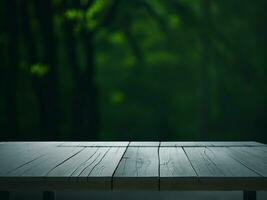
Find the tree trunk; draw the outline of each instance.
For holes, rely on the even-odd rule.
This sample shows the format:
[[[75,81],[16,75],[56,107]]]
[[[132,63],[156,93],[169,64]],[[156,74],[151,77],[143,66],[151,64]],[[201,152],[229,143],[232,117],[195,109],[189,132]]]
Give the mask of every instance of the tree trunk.
[[[93,41],[93,36],[91,32],[84,30],[82,31],[82,35],[85,46],[84,44],[84,50],[86,54],[86,68],[85,72],[82,73],[79,78],[81,81],[78,82],[77,86],[78,86],[77,90],[81,95],[80,103],[81,107],[85,111],[84,116],[85,116],[84,121],[84,134],[89,134],[87,135],[89,136],[85,135],[87,139],[94,140],[98,140],[99,126],[99,120],[98,97],[98,90],[94,80],[95,72],[95,51]]]
[[[94,83],[94,73],[95,65],[94,58],[95,56],[94,51],[94,47],[92,43],[92,36],[84,27],[79,34],[79,35],[83,42],[83,51],[85,52],[86,62],[85,70],[81,70],[82,66],[79,66],[77,54],[77,49],[75,37],[73,30],[74,26],[74,23],[70,21],[66,21],[64,25],[65,25],[65,33],[66,39],[68,60],[73,74],[74,84],[73,98],[72,115],[72,129],[71,134],[72,139],[77,140],[97,140],[98,130],[98,122],[99,116],[98,116],[97,93],[97,89]],[[74,3],[69,5],[73,8],[82,9],[80,4]]]
[[[41,99],[40,97],[41,118],[45,131],[44,131],[46,135],[44,137],[45,140],[57,140],[60,132],[60,107],[59,100],[58,77],[58,72],[56,68],[56,47],[55,43],[56,43],[54,34],[53,23],[53,15],[51,1],[49,0],[43,1],[37,1],[37,9],[36,9],[41,27],[42,40],[43,44],[44,51],[43,63],[48,66],[48,72],[44,76],[38,85],[40,93]]]
[[[30,23],[31,18],[28,4],[30,0],[21,0],[20,2],[21,16],[22,21],[21,19],[23,29],[22,36],[25,42],[26,54],[26,61],[28,65],[29,69],[32,65],[38,63],[37,48],[35,40],[34,42],[34,37]],[[42,105],[43,105],[42,84],[42,79],[41,79],[35,75],[31,74],[30,75],[33,89],[39,104],[39,106],[38,110],[40,123],[39,130],[39,137],[42,136],[44,140],[45,138],[45,134],[47,131],[46,129],[44,109]],[[30,3],[36,3],[34,2],[30,1],[32,2]]]
[[[83,128],[83,117],[84,109],[82,104],[83,92],[81,92],[81,87],[82,87],[80,83],[82,79],[79,69],[78,62],[77,63],[76,45],[75,36],[73,30],[74,26],[73,22],[66,20],[64,24],[65,34],[66,38],[67,54],[68,62],[72,71],[74,82],[73,100],[72,113],[72,123],[71,138],[74,140],[85,140],[86,138]]]
[[[17,8],[17,4],[15,0],[7,0],[3,3],[5,3],[6,29],[8,37],[7,52],[6,57],[7,55],[7,60],[5,70],[5,101],[6,99],[5,106],[5,115],[4,113],[5,118],[5,126],[4,130],[7,137],[4,138],[8,140],[13,140],[18,139],[18,126],[17,113],[16,90],[16,85],[18,65],[18,23]]]
[[[201,90],[201,127],[200,129],[202,140],[204,140],[208,139],[209,129],[209,83],[208,68],[210,61],[210,44],[209,39],[210,19],[210,11],[209,4],[210,4],[209,0],[204,0],[202,1],[203,11],[203,19],[201,35],[202,43],[202,51],[203,53],[202,57],[202,61],[200,73],[201,77],[201,86],[200,84]]]

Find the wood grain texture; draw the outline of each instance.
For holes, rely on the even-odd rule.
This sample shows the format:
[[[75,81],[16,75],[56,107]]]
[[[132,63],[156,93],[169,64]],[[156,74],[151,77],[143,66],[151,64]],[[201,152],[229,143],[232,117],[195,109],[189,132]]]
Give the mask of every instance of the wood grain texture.
[[[232,147],[228,148],[230,155],[236,160],[249,168],[258,174],[264,177],[267,177],[267,147],[256,147],[258,148],[252,147]]]
[[[70,177],[80,168],[84,166],[86,166],[87,162],[88,164],[92,158],[97,152],[99,148],[100,147],[91,147],[89,148],[84,148],[76,155],[66,161],[52,170],[46,175],[49,177]]]
[[[66,149],[57,147],[55,147],[52,152],[51,150],[46,154],[28,163],[21,166],[15,170],[12,171],[7,174],[7,176],[11,176],[19,177],[17,176],[37,177],[42,177],[46,176],[49,172],[58,166],[65,162],[73,156],[74,156],[82,150],[82,148],[80,147],[71,147]]]
[[[152,142],[146,142],[148,141],[143,142],[137,141],[139,142],[130,142],[129,146],[132,147],[159,147],[160,143],[161,142],[154,142],[156,141]]]
[[[255,177],[259,177],[259,175],[255,173],[246,167],[235,160],[225,151],[225,147],[184,147],[185,151],[192,164],[192,165],[196,172],[199,177]]]
[[[160,162],[160,176],[163,177],[174,177],[172,178],[179,177],[196,177],[197,175],[191,165],[182,147],[162,147],[159,152]]]
[[[235,146],[249,146],[247,147],[254,146],[266,146],[265,144],[257,142],[252,141],[244,142],[237,142],[239,141],[234,142],[218,141],[211,141],[205,142],[197,141],[199,142],[194,141],[190,142],[191,141],[185,142],[177,142],[171,141],[173,142],[161,142],[160,146],[163,147],[176,147],[174,146],[181,147],[217,147]]]
[[[168,190],[179,189],[181,190],[197,182],[197,175],[193,168],[184,151],[182,147],[161,147],[159,151],[160,165],[160,190]]]
[[[130,142],[115,142],[117,141],[111,142],[112,141],[108,141],[104,142],[64,142],[58,146],[63,147],[127,147],[129,143]]]
[[[184,142],[178,142],[172,141],[170,142],[161,142],[160,147],[176,147],[191,146],[193,147],[198,146],[209,146],[213,144],[210,142],[196,142],[192,141]]]
[[[106,190],[111,189],[112,183],[112,177],[118,164],[122,157],[127,147],[89,147],[84,149],[76,155],[52,170],[46,175],[50,180],[54,180],[54,182],[59,184],[67,180],[70,186],[76,184],[80,185],[84,182],[84,186],[80,186],[83,188],[86,187],[87,190],[100,189]]]
[[[37,143],[29,142],[31,143],[25,142],[7,142],[0,147],[0,176],[2,176],[6,175],[13,170],[20,167],[41,157],[50,151],[53,151],[56,147],[58,143],[42,142],[35,142]]]
[[[253,141],[243,142],[222,142],[218,141],[216,142],[212,142],[213,146],[223,147],[232,146],[234,147],[235,146],[253,147],[256,146],[266,146],[265,144]]]
[[[124,189],[139,189],[144,190],[148,189],[153,190],[158,190],[159,165],[158,152],[158,147],[128,147],[114,175],[113,180],[113,189],[117,190]]]
[[[4,191],[11,190],[29,190],[27,189],[45,190],[156,190],[267,190],[267,146],[263,144],[252,142],[239,143],[235,142],[168,142],[164,144],[164,142],[111,142],[82,142],[66,144],[68,146],[62,146],[63,142],[5,142],[0,145],[0,190]]]
[[[197,190],[241,190],[245,189],[252,190],[256,188],[266,189],[266,179],[262,179],[258,174],[248,168],[231,157],[229,153],[225,150],[229,147],[184,147],[185,152],[198,176],[198,182],[193,184],[188,188],[192,190],[194,189]]]

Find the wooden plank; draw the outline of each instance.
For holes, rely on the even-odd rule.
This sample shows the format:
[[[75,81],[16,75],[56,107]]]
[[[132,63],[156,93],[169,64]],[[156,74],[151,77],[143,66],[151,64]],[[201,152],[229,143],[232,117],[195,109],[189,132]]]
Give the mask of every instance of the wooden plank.
[[[2,142],[2,146],[1,144],[0,148],[14,148],[25,147],[29,146],[34,147],[42,146],[44,145],[55,146],[55,147],[62,144],[62,142],[56,142],[50,141],[46,142],[40,141],[33,141],[35,142],[29,141],[24,141],[22,142],[15,141],[11,142]]]
[[[126,150],[126,147],[110,147],[107,153],[104,154],[104,155],[99,162],[96,163],[92,169],[88,170],[88,167],[81,175],[85,172],[87,171],[89,172],[87,176],[89,178],[86,180],[90,181],[91,178],[97,177],[103,177],[107,178],[111,181],[112,176],[114,173],[122,157]]]
[[[253,148],[259,150],[264,152],[262,153],[267,153],[267,146],[261,146],[257,147],[253,147]]]
[[[71,177],[79,177],[78,179],[81,181],[87,181],[87,189],[111,189],[112,185],[112,176],[114,173],[116,168],[124,153],[126,149],[126,147],[102,147],[97,150],[97,151],[90,159],[83,163],[78,167],[75,170],[71,175]]]
[[[267,177],[267,147],[260,147],[256,148],[252,147],[231,147],[229,148],[228,149],[230,154],[233,158],[237,160],[241,163],[249,168],[262,176]]]
[[[114,142],[109,141],[103,142],[95,142],[89,141],[91,142],[65,142],[58,146],[63,147],[127,147],[129,143],[130,142],[118,142],[114,141]]]
[[[80,189],[111,189],[112,180],[112,176],[122,156],[126,149],[126,147],[90,147],[86,148],[82,147],[69,147],[65,148],[61,147],[57,147],[54,151],[48,154],[22,166],[6,175],[4,179],[0,179],[0,187],[6,188],[7,183],[11,186],[23,188],[30,188],[52,190],[56,188],[59,189],[73,188]]]
[[[258,190],[267,189],[267,179],[263,179],[256,173],[237,161],[231,157],[227,151],[227,147],[183,147],[194,169],[198,176],[198,184],[191,184],[190,190]]]
[[[181,190],[185,189],[191,185],[192,185],[192,182],[197,182],[197,175],[192,167],[190,162],[187,157],[182,147],[161,147],[159,151],[160,165],[160,190]]]
[[[176,142],[172,141],[174,142],[161,142],[161,145],[159,146],[164,147],[199,147],[214,146],[214,142],[204,142],[200,141],[196,142],[195,141],[181,142]]]
[[[226,142],[220,141],[222,142],[217,141],[215,142],[213,142],[213,146],[223,147],[226,146],[224,147],[231,146],[245,146],[249,147],[260,146],[265,146],[265,144],[253,141],[249,141],[241,142],[243,141],[237,142],[239,141],[233,142]]]
[[[42,177],[46,176],[49,172],[69,159],[73,156],[80,152],[83,148],[79,147],[73,147],[65,148],[55,147],[53,150],[43,156],[40,157],[16,169],[7,174],[6,175],[6,176],[11,177],[25,176],[30,177]]]
[[[225,147],[185,147],[184,149],[192,165],[199,177],[258,177],[260,176],[249,169],[232,158],[227,151]]]
[[[128,147],[113,177],[113,189],[118,190],[125,190],[123,189],[129,190],[133,189],[148,190],[158,190],[159,184],[158,186],[159,180],[158,181],[159,173],[159,164],[158,151],[158,147]]]
[[[161,142],[130,142],[129,146],[132,147],[140,147],[140,146],[144,147],[148,146],[146,147],[159,147],[160,143]]]
[[[49,177],[69,177],[79,168],[86,165],[90,160],[97,152],[99,148],[100,147],[88,147],[90,148],[85,148],[80,152],[76,155],[72,157],[65,162],[58,166],[52,170],[46,175]]]
[[[61,146],[63,143],[35,142],[6,142],[0,145],[0,171],[0,190],[4,191],[9,190],[26,189],[51,190],[71,189],[92,190],[98,189],[103,190],[109,190],[113,188],[115,190],[159,190],[209,190],[267,190],[266,163],[267,146],[252,142],[243,143],[243,147],[236,142],[224,144],[223,142],[219,142],[195,143],[195,145],[205,145],[191,148],[192,142],[187,143],[181,142],[179,146],[164,147],[158,142],[132,142],[128,145],[118,143],[118,147],[112,147],[116,142],[112,144],[103,142],[90,143],[93,147],[87,147],[88,144],[80,143],[73,146]],[[228,145],[228,147],[221,147],[221,145]]]
[[[161,147],[159,151],[160,155],[160,177],[193,177],[197,176],[188,159],[185,153],[181,147]]]
[[[48,143],[44,142],[40,143],[24,143],[26,142],[18,143],[14,144],[14,142],[8,142],[6,143],[0,147],[0,175],[4,175],[13,170],[42,156],[51,151],[55,148],[55,143]]]
[[[242,142],[238,141],[234,142],[220,141],[213,141],[205,142],[197,141],[199,142],[193,141],[191,142],[161,142],[160,146],[163,147],[207,147],[216,147],[235,146],[265,146],[265,144],[257,142],[252,141]]]
[[[193,142],[184,142],[172,141],[168,141],[166,142],[162,142],[160,143],[160,147],[176,147],[191,146],[195,146],[195,142],[191,141]],[[202,146],[207,146],[203,144]]]

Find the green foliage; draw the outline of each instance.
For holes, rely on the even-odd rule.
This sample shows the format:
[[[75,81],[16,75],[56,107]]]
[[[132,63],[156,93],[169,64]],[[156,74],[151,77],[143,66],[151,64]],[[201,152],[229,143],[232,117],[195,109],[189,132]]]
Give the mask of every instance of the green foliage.
[[[123,102],[125,98],[124,93],[123,93],[120,91],[116,91],[112,93],[111,98],[111,102],[115,104],[119,104]]]
[[[84,17],[84,12],[81,10],[73,9],[69,9],[65,11],[65,15],[66,19],[73,21],[76,20],[82,20]]]
[[[107,4],[105,0],[95,0],[91,6],[87,8],[85,15],[86,23],[86,25],[89,30],[93,30],[94,29],[99,25],[99,20],[100,22],[99,16],[97,19],[97,17],[103,10],[106,4]]]
[[[176,29],[174,28],[179,28],[181,25],[181,20],[179,16],[177,15],[169,15],[168,18],[168,24],[170,27]]]
[[[120,31],[121,32],[116,32],[111,34],[110,37],[110,42],[115,45],[123,44],[126,40],[124,33]]]
[[[25,15],[21,15],[23,6],[18,6],[16,13],[19,17],[17,30],[20,37],[14,38],[6,29],[7,25],[4,13],[1,14],[2,18],[0,38],[1,50],[1,80],[0,89],[4,88],[1,94],[5,94],[8,86],[18,85],[20,92],[16,101],[21,108],[18,117],[25,125],[21,126],[21,135],[30,133],[34,135],[38,127],[42,127],[41,104],[58,94],[59,111],[62,118],[58,125],[63,139],[71,139],[72,127],[81,127],[80,132],[93,133],[91,119],[99,118],[99,139],[140,139],[144,140],[169,139],[177,140],[212,139],[249,139],[266,138],[266,109],[267,95],[265,86],[267,81],[266,70],[266,42],[267,28],[263,25],[266,18],[266,1],[205,1],[211,4],[206,8],[203,0],[127,0],[80,0],[74,1],[52,0],[52,12],[40,12],[35,1],[27,1]],[[18,69],[11,65],[9,43],[14,46]],[[35,119],[22,117],[26,109],[30,111]],[[10,79],[10,74],[14,75],[16,83],[10,84],[5,81]],[[9,105],[1,95],[0,108]],[[6,114],[0,113],[0,128],[4,121]],[[94,117],[90,115],[95,108],[99,109]],[[57,92],[48,93],[57,87]],[[49,96],[45,100],[40,94]],[[52,22],[45,21],[52,17]],[[8,74],[9,78],[4,78]]]
[[[95,15],[97,15],[102,9],[103,11],[103,9],[105,5],[105,0],[95,0],[93,4],[89,7],[88,8],[86,11],[86,17],[87,19],[91,19],[95,17]]]
[[[40,78],[44,77],[49,71],[49,67],[48,66],[41,63],[39,63],[32,65],[30,68],[30,72],[31,74]]]

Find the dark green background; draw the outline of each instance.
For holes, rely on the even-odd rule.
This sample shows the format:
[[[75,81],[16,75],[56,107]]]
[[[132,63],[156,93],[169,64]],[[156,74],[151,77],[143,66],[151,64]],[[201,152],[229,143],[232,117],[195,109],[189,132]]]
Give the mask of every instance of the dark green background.
[[[29,0],[1,0],[0,5],[1,10],[0,55],[0,140],[255,140],[267,143],[266,125],[267,111],[266,69],[267,59],[267,23],[266,0],[101,0],[82,0],[78,1],[48,0],[43,1]]]

